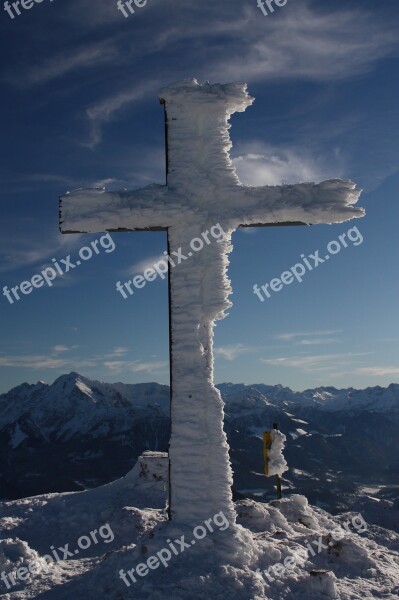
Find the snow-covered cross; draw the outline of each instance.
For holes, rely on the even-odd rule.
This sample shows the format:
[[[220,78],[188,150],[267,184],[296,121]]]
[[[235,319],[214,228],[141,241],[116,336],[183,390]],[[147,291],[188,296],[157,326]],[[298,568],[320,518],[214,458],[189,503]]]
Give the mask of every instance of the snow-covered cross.
[[[231,492],[232,475],[226,438],[223,428],[223,402],[213,380],[213,330],[215,320],[223,318],[231,304],[228,299],[231,289],[227,274],[228,254],[231,250],[231,235],[239,226],[336,223],[363,216],[363,209],[355,207],[360,192],[352,182],[337,179],[314,184],[250,187],[240,184],[229,155],[232,144],[228,133],[230,116],[236,112],[243,112],[254,101],[248,94],[245,84],[200,84],[192,78],[161,89],[160,99],[165,105],[167,131],[167,185],[149,185],[137,191],[108,192],[102,189],[78,190],[62,196],[60,209],[61,231],[65,233],[148,230],[167,230],[169,254],[188,247],[190,242],[219,223],[226,235],[225,239],[207,245],[192,257],[170,270],[171,357],[171,408],[172,428],[169,453],[170,461],[170,503],[172,520],[188,524],[200,523],[222,510],[232,523],[236,521]]]

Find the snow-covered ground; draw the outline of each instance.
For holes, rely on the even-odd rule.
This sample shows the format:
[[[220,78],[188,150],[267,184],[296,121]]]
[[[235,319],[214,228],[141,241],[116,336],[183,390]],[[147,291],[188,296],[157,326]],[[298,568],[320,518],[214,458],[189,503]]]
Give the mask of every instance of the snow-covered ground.
[[[160,453],[149,453],[140,458],[134,469],[124,478],[96,489],[82,492],[39,496],[0,504],[0,573],[6,574],[35,563],[38,573],[26,582],[15,578],[17,585],[7,589],[4,579],[0,581],[0,595],[7,600],[35,598],[46,600],[122,600],[127,597],[142,600],[185,600],[214,599],[261,600],[337,598],[370,600],[376,598],[399,599],[399,534],[374,524],[378,515],[398,516],[398,506],[359,506],[359,511],[333,517],[321,509],[310,506],[304,496],[295,495],[265,504],[246,499],[236,503],[238,530],[245,543],[232,550],[230,532],[221,516],[213,525],[213,532],[182,551],[177,541],[169,560],[141,577],[134,571],[135,583],[127,574],[128,587],[120,577],[121,569],[126,574],[158,552],[172,547],[172,543],[185,535],[186,543],[194,539],[193,529],[202,523],[193,523],[190,531],[168,523],[165,507],[167,492],[167,457]],[[57,552],[61,558],[65,550],[74,555],[66,561],[54,562],[46,571],[43,556]]]

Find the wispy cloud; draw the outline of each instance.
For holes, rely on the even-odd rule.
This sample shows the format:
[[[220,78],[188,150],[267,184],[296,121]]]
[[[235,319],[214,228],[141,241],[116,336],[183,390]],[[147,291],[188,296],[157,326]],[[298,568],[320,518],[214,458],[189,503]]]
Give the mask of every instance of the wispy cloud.
[[[69,52],[67,50],[64,54],[52,56],[44,61],[40,65],[35,65],[28,69],[23,75],[18,74],[18,82],[14,78],[14,82],[20,85],[39,84],[45,83],[51,80],[63,76],[73,71],[79,71],[112,62],[117,57],[117,51],[108,41],[100,43]]]
[[[286,341],[290,341],[296,338],[307,338],[323,336],[329,336],[338,334],[343,332],[340,330],[321,330],[323,331],[303,332],[292,332],[279,334],[275,336],[275,339]]]
[[[43,267],[51,265],[51,258],[63,258],[72,249],[76,247],[80,239],[81,235],[68,236],[62,235],[53,228],[50,234],[44,235],[44,229],[40,230],[36,223],[31,222],[22,218],[20,218],[7,226],[4,220],[2,223],[0,239],[0,272],[5,272],[24,267],[29,267],[35,264]],[[20,230],[22,235],[17,235]]]
[[[390,367],[363,367],[356,369],[356,373],[360,375],[373,376],[381,377],[390,376],[395,376],[395,377],[399,376],[399,367],[394,367],[388,366]]]
[[[267,21],[267,36],[264,19],[259,18],[259,12],[255,4],[250,7],[231,0],[231,8],[234,18],[227,14],[225,4],[205,2],[200,6],[188,1],[180,8],[180,17],[185,27],[165,27],[164,12],[167,8],[168,1],[157,7],[158,12],[151,22],[151,43],[148,34],[149,23],[143,21],[140,43],[132,44],[124,37],[124,51],[118,57],[119,66],[128,62],[152,60],[171,51],[168,81],[190,76],[217,81],[238,81],[261,82],[286,79],[321,81],[345,79],[371,70],[379,59],[398,52],[399,45],[394,25],[378,19],[375,15],[360,9],[319,9],[315,3],[304,1],[293,4],[278,19]],[[93,148],[101,141],[103,125],[113,119],[121,109],[149,97],[154,98],[160,87],[166,83],[164,70],[155,61],[151,70],[152,77],[143,76],[141,80],[101,100],[86,111],[90,126],[90,138],[84,145]],[[287,171],[286,177],[298,177],[305,180],[322,179],[326,166],[300,159],[297,155],[286,155],[272,157],[268,156],[270,176],[275,178]],[[184,60],[174,61],[173,49],[186,42]],[[261,159],[252,158],[251,169],[261,179],[265,177],[265,164],[262,171],[255,163]],[[204,52],[204,62],[197,64],[198,52]],[[197,66],[195,74],[188,66],[195,62]],[[220,44],[220,35],[224,35],[224,43]],[[278,162],[288,163],[288,169]]]
[[[310,346],[323,345],[328,344],[326,345],[338,343],[340,341],[336,338],[318,338],[308,339],[304,338],[306,339],[302,339],[295,342],[294,345],[299,346]]]
[[[115,362],[120,361],[122,357],[126,355],[129,351],[129,348],[123,347],[117,347],[112,350],[112,351],[108,353],[95,355],[94,358],[99,362],[105,361],[104,362],[104,364],[113,362],[115,358]]]
[[[255,185],[253,186],[288,184],[303,182],[319,182],[329,178],[332,174],[336,177],[341,175],[341,169],[338,165],[322,164],[322,160],[309,157],[306,149],[279,148],[270,146],[260,142],[250,142],[240,148],[240,154],[233,159],[233,163],[240,181],[245,185]]]
[[[130,369],[134,372],[143,372],[143,371],[151,373],[156,372],[163,370],[170,364],[166,361],[159,361],[157,362],[139,362],[133,365]]]
[[[108,354],[83,357],[77,355],[65,356],[78,347],[76,346],[68,347],[60,344],[53,347],[49,354],[36,354],[12,355],[0,354],[0,367],[26,368],[36,370],[44,369],[73,370],[84,368],[105,368],[114,373],[123,371],[128,372],[138,373],[142,372],[153,373],[163,372],[168,366],[168,361],[120,360],[128,352],[128,348],[120,347],[114,348],[113,352]]]
[[[120,74],[119,81],[123,81],[128,68],[137,72],[134,82],[104,97],[85,111],[90,127],[90,139],[84,144],[93,149],[101,140],[103,125],[113,119],[120,110],[147,97],[154,98],[159,88],[167,82],[190,76],[217,81],[239,81],[260,82],[289,79],[319,81],[342,80],[370,71],[381,58],[397,54],[399,46],[395,23],[383,19],[383,15],[358,8],[320,7],[318,3],[307,0],[298,0],[274,19],[262,19],[256,3],[248,4],[238,0],[230,0],[228,4],[206,0],[200,3],[190,0],[179,6],[179,20],[184,26],[170,20],[176,0],[156,2],[156,11],[147,6],[140,16],[140,27],[135,28],[133,36],[131,29],[123,28],[123,18],[109,0],[97,0],[95,11],[91,0],[81,0],[70,4],[54,24],[54,31],[65,28],[65,21],[78,31],[99,28],[103,34],[104,26],[108,26],[109,35],[103,42],[89,43],[77,48],[75,41],[63,52],[45,58],[42,62],[10,75],[8,79],[23,86],[40,84],[71,74],[83,75],[89,69],[102,68],[102,79],[115,81],[115,73]],[[313,177],[313,164],[296,164],[295,157],[289,157],[290,169],[306,178],[317,178],[318,169]],[[276,176],[280,167],[274,163],[271,175]],[[163,58],[169,63],[166,76]],[[194,63],[196,72],[191,71]]]
[[[370,353],[341,353],[343,354],[311,355],[303,355],[288,357],[278,357],[274,358],[260,359],[262,363],[278,367],[284,367],[298,369],[302,371],[314,373],[315,372],[337,370],[338,367],[345,368],[350,364],[357,362],[359,358],[372,354]]]
[[[110,191],[118,191],[121,189],[125,188],[126,184],[126,180],[122,180],[115,178],[110,177],[99,180],[93,181],[90,186],[92,188],[104,188]]]
[[[113,351],[114,355],[123,355],[129,352],[129,348],[125,347],[115,347]]]
[[[151,373],[164,371],[167,367],[169,363],[166,361],[155,361],[151,362],[133,361],[108,361],[104,362],[104,366],[108,369],[113,373],[125,371],[130,371],[135,373],[142,372],[146,372]]]
[[[398,42],[394,27],[389,23],[383,23],[373,14],[360,9],[349,9],[317,10],[316,3],[306,2],[296,2],[277,20],[268,22],[267,35],[261,18],[256,19],[256,24],[251,18],[242,26],[242,37],[246,39],[242,45],[237,44],[227,61],[220,56],[221,64],[213,67],[215,73],[223,72],[225,78],[233,80],[258,80],[295,78],[322,81],[347,78],[371,70],[378,60],[398,49]]]
[[[60,344],[59,345],[55,345],[53,348],[53,353],[60,354],[58,353],[70,352],[78,348],[78,346],[77,345],[71,346],[70,347]]]
[[[89,140],[81,144],[93,149],[102,140],[102,131],[103,125],[113,119],[115,114],[124,107],[138,101],[142,100],[150,94],[153,96],[157,93],[159,85],[159,81],[151,80],[138,85],[136,84],[125,90],[109,96],[87,109],[86,114],[90,127]]]
[[[154,264],[158,263],[161,260],[167,260],[164,254],[160,254],[152,256],[143,259],[135,263],[124,271],[126,275],[133,275],[143,273],[146,269],[153,268]]]
[[[214,352],[216,356],[219,356],[227,360],[232,361],[241,356],[259,350],[259,348],[250,347],[245,345],[241,343],[232,344],[230,345],[216,347]]]
[[[19,356],[0,356],[0,367],[10,367],[36,369],[61,369],[76,368],[76,359],[68,359],[64,357],[40,355],[23,355]],[[79,367],[92,367],[96,366],[96,361],[88,359],[79,360]]]

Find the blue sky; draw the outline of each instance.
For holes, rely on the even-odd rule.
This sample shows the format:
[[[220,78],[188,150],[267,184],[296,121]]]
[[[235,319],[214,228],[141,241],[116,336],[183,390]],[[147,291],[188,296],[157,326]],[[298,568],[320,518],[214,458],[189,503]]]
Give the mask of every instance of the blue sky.
[[[151,1],[125,19],[112,0],[42,1],[12,20],[4,10],[0,16],[1,72],[1,158],[0,261],[1,289],[18,285],[57,260],[76,253],[98,236],[62,236],[58,232],[58,196],[77,187],[106,186],[110,189],[133,188],[165,180],[163,114],[158,98],[158,88],[186,77],[215,82],[246,81],[256,102],[245,113],[232,116],[233,156],[241,181],[255,185],[317,181],[337,177],[353,179],[364,191],[359,203],[367,209],[367,218],[336,226],[269,228],[236,232],[229,271],[234,291],[229,317],[216,325],[216,381],[280,383],[298,390],[323,385],[364,387],[399,382],[398,268],[399,114],[399,41],[397,30],[399,7],[394,0],[379,2],[367,0],[317,2],[292,0],[265,18],[253,0]],[[138,272],[166,249],[165,233],[122,233],[113,235],[115,251],[101,252],[48,287],[35,290],[12,304],[0,295],[0,392],[24,381],[51,380],[71,369],[104,381],[168,381],[167,282],[155,281],[125,301],[115,290],[115,282]],[[253,293],[253,285],[269,282],[307,255],[325,246],[356,224],[364,243],[349,247],[262,303]]]

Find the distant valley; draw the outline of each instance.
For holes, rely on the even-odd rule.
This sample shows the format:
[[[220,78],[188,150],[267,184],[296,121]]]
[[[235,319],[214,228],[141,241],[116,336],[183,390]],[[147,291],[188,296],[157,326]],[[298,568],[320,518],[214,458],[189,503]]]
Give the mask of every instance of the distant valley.
[[[386,388],[376,387],[359,390],[351,389],[319,388],[299,393],[281,386],[230,384],[226,383],[218,386],[225,401],[225,429],[229,440],[234,476],[234,498],[248,497],[267,500],[274,497],[274,481],[263,476],[262,432],[271,428],[275,421],[287,438],[285,455],[290,468],[283,479],[283,493],[296,492],[306,495],[310,502],[334,512],[350,507],[362,494],[391,499],[399,495],[399,385],[393,384]],[[51,386],[40,381],[37,385],[23,384],[0,396],[0,498],[13,499],[50,492],[81,490],[110,482],[126,474],[144,450],[167,451],[170,430],[169,413],[169,387],[155,383],[136,384],[106,383],[90,380],[76,373],[60,376]]]

